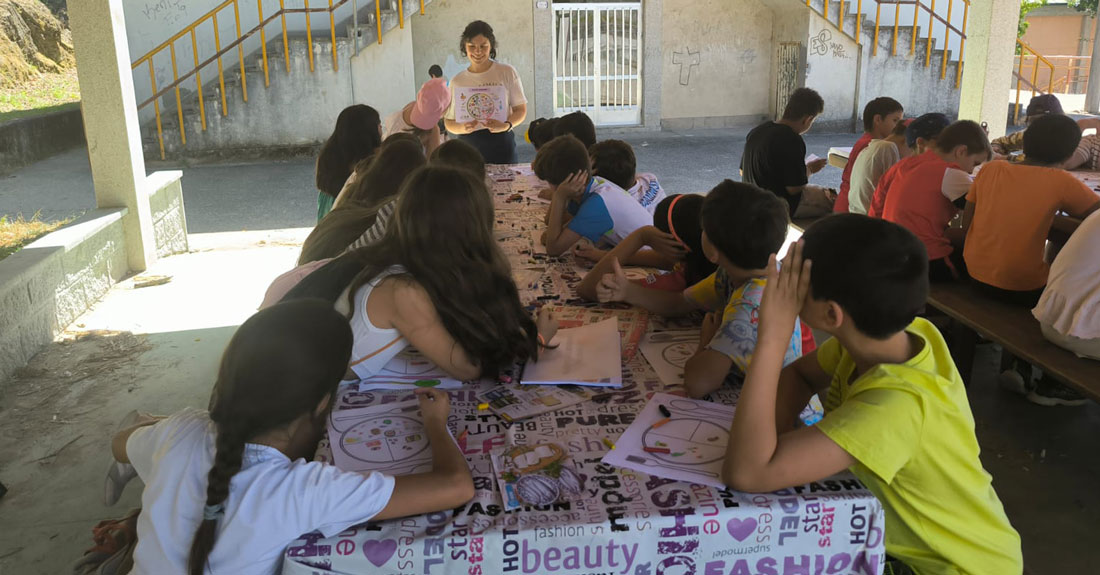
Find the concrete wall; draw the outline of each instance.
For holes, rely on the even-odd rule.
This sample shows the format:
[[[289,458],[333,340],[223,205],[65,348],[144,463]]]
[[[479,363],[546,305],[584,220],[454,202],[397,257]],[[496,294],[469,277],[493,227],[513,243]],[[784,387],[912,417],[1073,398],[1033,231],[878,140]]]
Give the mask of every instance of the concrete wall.
[[[43,115],[15,120],[0,125],[0,176],[72,147],[83,144],[85,140],[81,110],[77,104],[72,108]]]
[[[1061,6],[1044,6],[1029,14],[1027,20],[1029,26],[1022,40],[1044,56],[1071,56],[1076,55],[1089,56],[1095,32],[1096,20],[1065,5]],[[1056,68],[1054,75],[1055,80],[1065,82],[1068,76],[1070,93],[1084,93],[1085,82],[1079,80],[1088,74],[1088,64],[1079,60],[1075,61],[1064,58],[1051,59]],[[1040,65],[1038,72],[1038,85],[1044,87],[1048,85],[1050,73],[1046,66]],[[1025,61],[1025,76],[1029,78],[1033,59],[1029,58]],[[1060,92],[1066,88],[1064,83],[1054,89]]]
[[[535,79],[535,57],[533,0],[435,0],[425,15],[414,18],[412,39],[415,80],[418,85],[427,80],[429,67],[434,64],[442,66],[446,77],[452,77],[467,67],[469,63],[459,50],[459,41],[462,31],[469,22],[481,19],[491,24],[498,42],[498,60],[515,67],[520,77],[528,103],[528,121],[535,119],[539,107]],[[517,136],[525,132],[526,126],[516,129]]]
[[[0,379],[6,378],[25,364],[39,350],[106,293],[128,271],[122,222],[123,209],[94,210],[67,226],[31,244],[0,262],[0,324]]]
[[[157,257],[187,252],[189,248],[186,219],[182,189],[182,171],[158,171],[148,176],[146,183],[149,194],[150,210],[152,218]]]
[[[415,98],[418,85],[414,82],[413,37],[414,26],[407,20],[405,29],[396,28],[385,34],[381,46],[373,43],[360,47],[359,56],[353,56],[354,49],[350,40],[337,38],[339,68],[333,71],[331,43],[313,45],[314,71],[309,70],[309,53],[305,39],[292,40],[290,46],[290,74],[286,72],[285,61],[281,52],[270,56],[270,85],[265,88],[262,70],[246,67],[249,101],[242,103],[239,84],[227,88],[227,116],[220,115],[220,103],[208,93],[206,101],[207,130],[203,131],[196,103],[184,104],[187,145],[183,146],[173,118],[168,118],[164,134],[167,157],[187,156],[194,157],[231,150],[241,151],[262,148],[309,148],[323,141],[331,134],[340,111],[352,104],[366,104],[375,108],[384,116],[399,109]],[[147,123],[144,128],[146,157],[159,159],[154,126]]]
[[[664,2],[662,16],[662,41],[664,45],[661,66],[662,127],[676,129],[705,128],[758,123],[769,111],[770,85],[763,80],[769,76],[773,51],[771,45],[773,13],[757,0],[699,0],[691,2]]]
[[[0,381],[28,362],[30,358],[105,295],[110,288],[128,273],[125,233],[122,221],[126,208],[94,210],[68,225],[43,237],[0,261]],[[158,256],[188,251],[187,235],[180,172],[156,172],[147,179],[147,195],[154,221],[154,239]]]
[[[137,60],[221,4],[223,0],[123,0],[126,22],[126,29],[131,61]],[[209,19],[194,29],[199,63],[217,54],[213,20]],[[194,68],[195,57],[190,35],[186,34],[174,42],[178,73],[182,75]],[[237,38],[233,6],[229,5],[218,12],[218,39],[223,47]],[[154,58],[158,89],[173,81],[172,58],[169,50],[165,49]],[[257,26],[260,20],[257,1],[241,1],[239,5],[240,28],[243,34]],[[134,84],[138,103],[143,102],[151,95],[148,63],[134,70]],[[316,37],[330,38],[331,30],[328,15],[324,13],[311,13],[310,27]],[[350,1],[335,10],[336,36],[347,37],[346,27],[342,24],[351,17],[352,5]],[[306,19],[304,13],[285,15],[288,34],[303,35],[306,29]],[[267,42],[282,38],[282,21],[277,18],[264,28]],[[243,42],[245,58],[260,48],[261,40],[258,33]],[[263,14],[265,19],[279,10],[279,0],[262,0]],[[237,51],[232,51],[223,57],[224,66],[230,70],[238,61]],[[204,71],[204,83],[217,82],[216,66],[212,66]],[[143,121],[147,120],[152,111],[151,106],[141,111]],[[196,88],[192,77],[182,85],[189,90]],[[373,3],[369,0],[358,2],[360,12]],[[301,8],[302,2],[285,2],[287,8]],[[326,7],[326,2],[319,1],[312,3],[311,8]]]
[[[808,24],[805,85],[814,89],[820,93],[825,102],[824,112],[817,118],[818,129],[852,129],[853,102],[858,98],[859,46],[847,36],[840,34],[832,24],[815,14],[811,14]]]

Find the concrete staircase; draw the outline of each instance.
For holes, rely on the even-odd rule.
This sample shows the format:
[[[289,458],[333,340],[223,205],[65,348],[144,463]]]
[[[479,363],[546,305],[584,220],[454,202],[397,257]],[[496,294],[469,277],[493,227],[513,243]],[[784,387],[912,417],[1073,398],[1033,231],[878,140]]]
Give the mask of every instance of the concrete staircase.
[[[338,23],[336,41],[333,45],[327,17],[315,17],[312,33],[313,71],[309,59],[310,45],[305,32],[287,33],[289,73],[283,45],[283,35],[274,24],[267,27],[267,56],[269,85],[265,86],[262,51],[258,48],[245,56],[243,71],[234,51],[223,57],[226,107],[224,116],[216,63],[201,69],[206,126],[204,130],[199,100],[193,79],[180,84],[180,90],[186,145],[180,136],[180,125],[174,91],[160,97],[161,124],[164,158],[170,161],[247,154],[250,149],[270,153],[273,147],[286,148],[288,152],[305,152],[329,136],[339,111],[353,103],[369,103],[353,93],[362,80],[353,78],[358,72],[354,57],[362,52],[387,48],[386,43],[378,44],[374,2],[364,2],[359,9],[357,29],[351,16]],[[155,117],[141,123],[144,154],[148,160],[161,160]],[[399,27],[396,0],[379,0],[381,4],[382,36]],[[419,10],[419,2],[405,1],[405,26]],[[247,85],[247,103],[242,96],[242,73]],[[338,69],[333,66],[333,49],[337,52]]]
[[[859,42],[862,46],[862,66],[860,72],[860,95],[859,110],[869,100],[878,96],[891,96],[905,103],[907,113],[943,112],[951,114],[957,112],[959,97],[957,78],[961,64],[957,55],[938,44],[936,34],[931,38],[932,48],[925,64],[929,42],[927,26],[918,24],[915,32],[916,38],[914,46],[914,29],[911,24],[898,26],[895,55],[891,55],[894,44],[893,9],[889,9],[891,19],[881,18],[876,51],[875,22],[873,15],[874,0],[864,2],[865,15],[857,25],[856,2],[844,3],[843,32],[837,27],[839,3],[834,0],[830,5],[830,14],[827,21],[831,28],[833,37],[842,36],[849,42]],[[812,16],[823,19],[823,0],[811,0]],[[813,54],[815,38],[810,38],[807,50]],[[922,20],[927,24],[928,13],[922,11]],[[872,15],[869,19],[865,13],[870,6]],[[911,5],[904,5],[903,9],[912,11]],[[883,13],[888,5],[883,3]],[[952,30],[951,36],[959,36]],[[857,65],[854,58],[851,65]],[[791,1],[805,4],[800,0]]]

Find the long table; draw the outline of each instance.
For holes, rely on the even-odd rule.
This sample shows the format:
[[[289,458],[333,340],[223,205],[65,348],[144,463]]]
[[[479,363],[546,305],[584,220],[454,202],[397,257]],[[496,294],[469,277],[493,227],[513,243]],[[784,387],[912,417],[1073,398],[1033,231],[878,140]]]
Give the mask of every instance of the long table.
[[[540,185],[526,165],[490,167],[499,239],[518,276],[538,278],[519,287],[525,304],[544,303],[556,306],[556,315],[570,325],[618,316],[624,344],[623,386],[593,400],[507,425],[489,411],[478,410],[478,394],[498,383],[476,383],[451,392],[451,426],[470,465],[476,489],[475,499],[455,510],[361,525],[329,538],[309,533],[288,547],[282,571],[287,574],[462,575],[534,574],[543,575],[663,575],[759,573],[880,573],[885,555],[883,507],[851,473],[773,493],[751,494],[670,480],[600,462],[608,447],[630,425],[652,392],[682,393],[682,389],[665,387],[635,346],[645,332],[694,325],[660,319],[629,307],[582,304],[573,291],[583,273],[570,256],[550,258],[535,246],[547,205],[534,197]],[[587,494],[582,500],[503,512],[488,453],[507,445],[533,444],[548,441],[567,446],[578,472],[586,478]],[[413,395],[402,390],[362,392],[348,387],[340,393],[336,410],[404,401]],[[735,405],[740,392],[728,385],[711,396],[716,402]],[[317,458],[328,461],[330,449],[323,441]]]

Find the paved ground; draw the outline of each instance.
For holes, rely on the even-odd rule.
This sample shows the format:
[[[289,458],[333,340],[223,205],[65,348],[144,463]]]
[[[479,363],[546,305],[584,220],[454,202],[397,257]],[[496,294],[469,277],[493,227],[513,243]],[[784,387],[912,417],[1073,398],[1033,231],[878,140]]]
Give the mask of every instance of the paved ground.
[[[133,290],[132,281],[120,283],[96,308],[74,323],[69,333],[38,355],[18,378],[0,384],[0,480],[11,490],[0,502],[0,574],[59,573],[89,545],[90,526],[140,504],[139,483],[129,488],[117,508],[100,506],[101,481],[115,422],[133,408],[165,413],[187,406],[205,407],[221,351],[236,327],[256,308],[270,279],[291,267],[307,229],[237,233],[192,233],[192,253],[162,259],[147,273],[174,277],[169,284]],[[1040,408],[995,386],[995,349],[985,345],[980,351],[970,395],[985,464],[1013,522],[1023,537],[1025,557],[1033,574],[1092,573],[1100,560],[1096,537],[1100,519],[1100,462],[1096,447],[1100,429],[1100,406],[1092,404],[1082,408]],[[203,232],[305,227],[313,223],[312,162],[299,161],[251,166],[208,166],[185,169],[184,185],[191,232]],[[743,136],[726,131],[632,137],[642,169],[657,172],[671,191],[700,192],[735,172]],[[0,182],[0,214],[18,205],[32,206],[31,188],[62,214],[67,204],[61,198],[92,204],[85,159],[78,151],[39,164]],[[823,156],[829,145],[849,144],[853,135],[810,136],[809,151]],[[840,170],[830,169],[815,181],[836,186]]]
[[[312,158],[299,158],[261,164],[241,165],[224,164],[183,167],[183,186],[189,231],[196,233],[287,228],[313,225],[316,212],[316,194]],[[635,147],[639,169],[656,173],[668,191],[703,193],[724,178],[738,179],[738,169],[746,130],[707,130],[682,133],[666,132],[622,137]],[[0,216],[22,213],[27,218],[39,211],[43,219],[55,220],[95,207],[95,200],[86,151],[80,147],[0,178]],[[830,146],[850,146],[857,136],[850,134],[812,134],[807,137],[808,151],[824,158]],[[829,167],[812,180],[822,185],[839,187],[840,170]],[[530,161],[534,155],[533,147],[525,143],[520,146],[521,161]]]

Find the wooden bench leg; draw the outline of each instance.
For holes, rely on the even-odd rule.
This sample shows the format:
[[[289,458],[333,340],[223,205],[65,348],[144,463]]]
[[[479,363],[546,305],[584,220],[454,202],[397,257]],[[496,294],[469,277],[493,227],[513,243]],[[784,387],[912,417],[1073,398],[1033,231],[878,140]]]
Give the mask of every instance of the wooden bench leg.
[[[968,387],[972,375],[976,346],[979,340],[978,333],[958,321],[951,321],[949,348],[958,370],[964,382]]]

